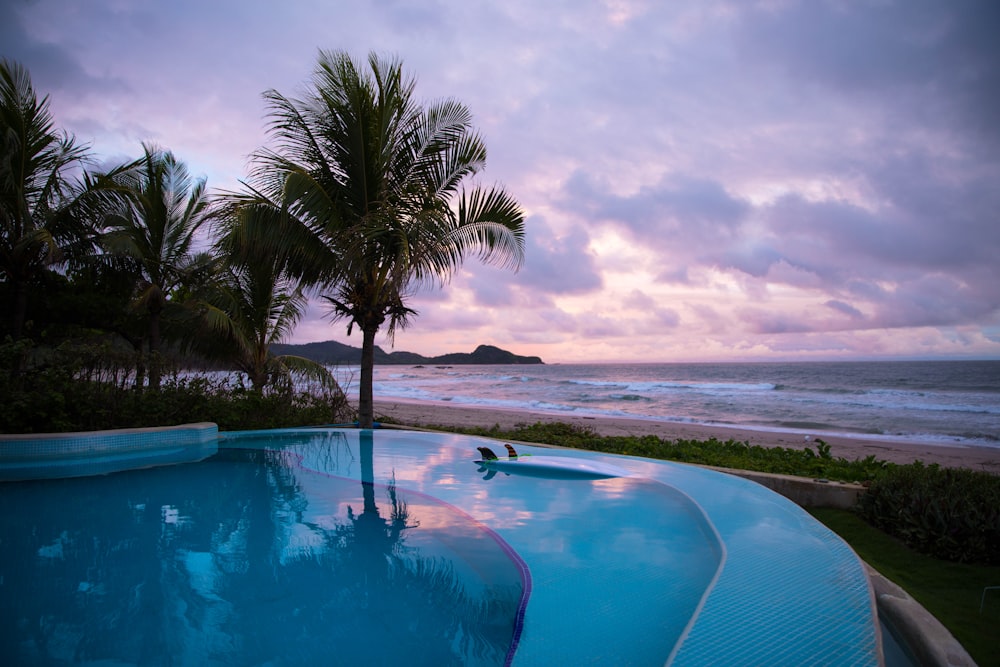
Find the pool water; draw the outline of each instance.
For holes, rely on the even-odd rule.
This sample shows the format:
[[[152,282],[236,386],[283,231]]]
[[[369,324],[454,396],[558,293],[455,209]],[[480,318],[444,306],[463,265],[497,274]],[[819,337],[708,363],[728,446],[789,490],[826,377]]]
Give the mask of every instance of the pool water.
[[[225,434],[219,453],[200,462],[78,478],[0,484],[0,652],[6,664],[267,665],[360,664],[492,665],[575,664],[706,664],[706,655],[753,664],[832,664],[877,664],[875,625],[866,579],[850,549],[791,503],[743,480],[676,464],[560,450],[557,455],[616,466],[625,476],[591,478],[491,473],[475,463],[482,440],[445,434],[319,429]],[[806,597],[799,589],[805,569],[813,572]],[[524,446],[522,452],[542,457],[554,451]]]

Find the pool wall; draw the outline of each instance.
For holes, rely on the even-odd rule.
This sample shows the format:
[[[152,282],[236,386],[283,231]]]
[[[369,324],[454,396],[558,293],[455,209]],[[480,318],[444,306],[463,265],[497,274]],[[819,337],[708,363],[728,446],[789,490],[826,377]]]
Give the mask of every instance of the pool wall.
[[[197,461],[212,455],[218,451],[218,428],[216,424],[206,422],[165,427],[125,429],[83,432],[36,434],[0,434],[0,481],[70,477],[104,474],[130,469]]]

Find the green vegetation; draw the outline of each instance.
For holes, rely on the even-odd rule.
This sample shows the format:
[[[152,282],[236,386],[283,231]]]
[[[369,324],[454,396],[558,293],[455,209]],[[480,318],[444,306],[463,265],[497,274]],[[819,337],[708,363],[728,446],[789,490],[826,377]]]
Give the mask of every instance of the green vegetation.
[[[244,371],[257,394],[290,395],[293,377],[322,382],[325,392],[339,393],[331,375],[319,365],[302,359],[276,359],[268,347],[290,333],[302,314],[301,286],[289,283],[287,268],[269,255],[270,266],[239,250],[253,245],[254,237],[240,237],[240,243],[227,242],[235,229],[247,229],[238,198],[210,197],[205,179],[192,179],[186,166],[169,151],[144,143],[142,157],[104,172],[86,171],[93,161],[90,151],[53,125],[47,98],[39,99],[23,66],[3,60],[0,64],[0,304],[0,339],[27,343],[16,356],[6,355],[3,368],[15,391],[26,391],[39,369],[52,381],[55,350],[77,347],[90,359],[104,350],[111,356],[97,364],[117,367],[128,358],[127,383],[138,392],[159,390],[164,371],[184,361]],[[63,414],[45,430],[58,430],[77,421],[70,406],[60,414],[61,397],[74,394],[67,382],[82,379],[80,367],[71,365],[38,401],[20,406],[38,414],[21,416],[20,423]],[[195,252],[220,226],[223,233],[211,252]],[[133,397],[134,401],[155,405],[158,399]],[[250,226],[258,234],[264,233],[260,225]],[[81,412],[86,423],[95,419]],[[113,426],[111,420],[96,427]]]
[[[47,98],[38,99],[26,69],[3,58],[0,62],[0,273],[6,297],[3,324],[16,339],[22,337],[34,286],[44,281],[52,266],[86,255],[94,250],[93,217],[115,204],[115,189],[107,178],[85,174],[80,178],[71,178],[89,160],[88,151],[70,136],[55,129]]]
[[[918,465],[893,466],[873,480],[868,491],[861,500],[859,510],[862,517],[873,525],[898,538],[904,543],[922,553],[951,561],[1000,565],[1000,477],[977,471]]]
[[[126,275],[134,286],[129,308],[142,314],[145,325],[139,340],[145,342],[148,349],[148,378],[150,388],[158,389],[161,377],[162,349],[161,323],[171,310],[181,309],[180,316],[193,305],[190,299],[175,299],[186,286],[210,280],[214,262],[210,254],[193,252],[196,233],[216,216],[207,194],[205,179],[191,179],[185,165],[168,152],[144,144],[144,156],[118,174],[114,179],[122,196],[103,211],[104,217],[98,224],[100,244],[105,251],[89,260]]]
[[[735,440],[720,441],[713,438],[707,441],[687,440],[667,440],[654,436],[601,436],[589,428],[562,423],[539,423],[523,424],[506,431],[495,425],[491,428],[456,428],[441,426],[429,426],[431,428],[501,439],[540,443],[581,449],[746,470],[852,482],[864,482],[874,479],[888,464],[873,457],[855,461],[832,457],[828,444],[816,439],[816,451],[808,447],[801,449],[754,446]],[[391,417],[382,420],[391,422]]]
[[[204,376],[184,377],[168,373],[157,391],[136,391],[131,385],[133,362],[131,353],[106,347],[91,347],[68,344],[39,352],[23,342],[0,345],[0,410],[0,433],[60,432],[171,425],[204,421],[217,423],[222,430],[245,430],[352,422],[355,414],[342,392],[317,385],[296,392],[287,386],[277,385],[265,391],[257,391],[226,379],[214,380]]]
[[[38,348],[13,360],[12,378],[37,361],[39,349],[70,344],[132,348],[130,382],[136,390],[160,391],[163,374],[181,353],[245,373],[254,392],[262,395],[278,384],[287,395],[295,379],[319,382],[328,393],[339,391],[325,368],[304,358],[272,352],[304,314],[306,289],[323,297],[332,316],[362,330],[358,418],[366,428],[373,422],[372,386],[375,336],[384,325],[390,338],[417,313],[406,305],[418,288],[448,281],[470,252],[486,262],[509,268],[519,268],[524,258],[524,216],[517,202],[500,186],[465,185],[485,167],[486,147],[466,107],[451,98],[425,107],[414,100],[415,79],[404,75],[401,62],[371,54],[365,65],[340,52],[321,52],[308,89],[293,99],[271,90],[263,94],[269,107],[270,146],[256,151],[243,191],[210,196],[205,179],[192,178],[187,166],[166,149],[143,143],[143,156],[103,172],[87,171],[93,160],[88,148],[54,126],[47,96],[39,99],[23,66],[0,60],[0,262],[0,338],[30,339]],[[212,252],[196,252],[208,240]]]
[[[948,629],[981,667],[1000,664],[996,631],[1000,624],[1000,590],[988,592],[981,613],[980,608],[984,587],[1000,585],[1000,567],[949,562],[921,554],[905,546],[901,542],[865,522],[859,515],[851,511],[817,508],[809,510],[813,515],[848,542],[860,557],[885,576],[904,589]]]

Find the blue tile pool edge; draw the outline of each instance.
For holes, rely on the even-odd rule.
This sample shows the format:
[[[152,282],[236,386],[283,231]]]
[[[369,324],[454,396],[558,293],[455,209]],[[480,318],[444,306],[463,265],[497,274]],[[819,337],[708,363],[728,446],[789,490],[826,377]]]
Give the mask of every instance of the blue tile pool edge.
[[[685,464],[674,463],[670,481],[678,490],[695,489],[707,515],[727,546],[727,561],[694,624],[666,665],[726,664],[729,659],[747,660],[742,664],[807,664],[880,665],[882,653],[876,597],[863,562],[844,540],[824,526],[798,505],[770,489],[740,477]],[[819,652],[808,656],[795,647],[822,645],[814,637],[830,629],[814,619],[811,627],[803,625],[807,613],[798,616],[795,611],[811,612],[823,604],[831,626],[850,616],[850,622],[832,632]],[[779,537],[770,543],[756,539],[753,532],[760,527],[754,524],[754,503],[763,504],[778,514],[760,522],[767,531],[775,531]],[[801,551],[780,539],[781,532],[804,530],[807,540]],[[766,631],[766,641],[754,635]],[[727,485],[731,498],[718,485]],[[746,599],[759,598],[756,607]]]
[[[705,607],[723,572],[728,558],[728,554],[724,540],[703,507],[685,491],[676,487],[673,487],[676,492],[685,497],[697,511],[697,515],[704,529],[708,530],[713,537],[718,551],[718,564],[712,577],[702,594],[696,607],[677,640],[664,665],[671,666]]]
[[[0,434],[0,481],[11,481],[105,474],[129,469],[198,461],[218,452],[219,432],[216,423],[202,422],[165,427],[138,428],[80,432],[29,434]]]

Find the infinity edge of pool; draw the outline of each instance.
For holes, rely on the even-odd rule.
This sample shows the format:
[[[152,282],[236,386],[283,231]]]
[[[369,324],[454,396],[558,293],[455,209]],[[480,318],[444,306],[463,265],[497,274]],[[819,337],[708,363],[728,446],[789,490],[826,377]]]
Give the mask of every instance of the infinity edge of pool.
[[[656,482],[689,500],[706,529],[718,542],[718,565],[665,663],[673,665],[731,664],[806,664],[879,665],[881,653],[875,599],[863,564],[846,543],[789,500],[753,482],[704,468],[663,461],[559,448],[559,456],[596,461],[628,472],[632,478]],[[357,438],[358,429],[292,429],[219,433],[203,424],[194,429],[136,429],[117,436],[118,447],[94,447],[92,434],[67,434],[60,444],[43,446],[42,461],[29,455],[44,439],[5,436],[3,449],[16,455],[0,458],[0,467],[26,474],[34,464],[54,476],[88,474],[196,460],[210,456],[216,448],[252,448],[267,440],[275,447],[278,439],[333,431]],[[376,442],[400,439],[433,447],[455,446],[468,450],[470,467],[478,444],[497,442],[477,437],[390,429],[370,430]],[[532,658],[531,631],[527,633],[512,664],[530,664]],[[526,454],[542,455],[553,450],[542,446],[517,445]],[[504,528],[470,512],[471,516],[504,538]],[[443,499],[466,512],[461,497]],[[525,623],[533,622],[529,605]],[[68,457],[59,458],[60,446]]]

